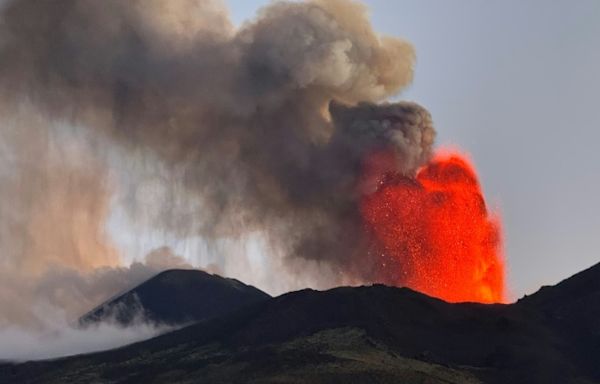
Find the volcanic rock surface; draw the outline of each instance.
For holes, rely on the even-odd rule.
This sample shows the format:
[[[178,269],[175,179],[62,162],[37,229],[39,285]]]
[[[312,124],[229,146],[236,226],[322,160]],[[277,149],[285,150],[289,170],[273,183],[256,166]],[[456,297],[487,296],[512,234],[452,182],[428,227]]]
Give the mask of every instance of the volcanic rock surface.
[[[325,291],[304,290],[261,301],[215,319],[206,320],[156,338],[111,351],[54,360],[0,365],[0,382],[39,383],[136,383],[140,382],[199,383],[559,383],[600,383],[600,268],[599,264],[552,287],[542,288],[539,292],[508,305],[490,305],[471,303],[450,304],[404,288],[395,288],[379,285],[352,288],[343,287]]]
[[[83,326],[87,326],[104,321],[113,322],[125,326],[133,325],[138,321],[148,321],[156,324],[175,325],[194,322],[223,315],[240,307],[269,299],[269,295],[259,289],[242,283],[234,279],[225,278],[198,270],[169,270],[161,273],[130,290],[110,300],[94,309],[80,318],[79,323]]]

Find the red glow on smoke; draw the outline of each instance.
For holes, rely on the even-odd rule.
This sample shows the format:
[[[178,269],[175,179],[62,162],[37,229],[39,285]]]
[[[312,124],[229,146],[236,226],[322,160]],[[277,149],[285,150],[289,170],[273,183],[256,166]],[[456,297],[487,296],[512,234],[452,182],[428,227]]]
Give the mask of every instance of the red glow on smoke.
[[[365,194],[361,202],[361,213],[367,229],[372,237],[371,256],[376,258],[378,274],[383,282],[400,286],[405,286],[450,302],[472,301],[486,303],[503,302],[505,298],[504,266],[501,245],[501,230],[499,217],[487,210],[481,189],[474,168],[464,156],[456,152],[438,154],[413,177],[405,177],[393,171],[394,155],[384,152],[370,154],[365,163],[361,188]]]

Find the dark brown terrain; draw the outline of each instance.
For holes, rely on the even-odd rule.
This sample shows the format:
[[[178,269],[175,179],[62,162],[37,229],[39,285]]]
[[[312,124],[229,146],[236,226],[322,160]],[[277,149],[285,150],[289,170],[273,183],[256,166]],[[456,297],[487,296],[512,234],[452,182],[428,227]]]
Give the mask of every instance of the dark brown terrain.
[[[161,273],[132,289],[107,301],[80,318],[79,323],[83,326],[87,326],[104,321],[115,322],[123,326],[133,325],[136,321],[148,321],[161,325],[178,325],[220,316],[241,307],[269,299],[269,295],[254,287],[244,284],[237,280],[225,278],[198,270],[169,270]]]
[[[544,287],[535,294],[508,305],[487,305],[471,303],[450,304],[407,289],[376,285],[356,288],[344,287],[326,291],[302,290],[252,304],[219,317],[205,320],[156,338],[111,351],[52,360],[0,366],[0,382],[7,383],[370,383],[600,383],[600,263],[552,287]]]

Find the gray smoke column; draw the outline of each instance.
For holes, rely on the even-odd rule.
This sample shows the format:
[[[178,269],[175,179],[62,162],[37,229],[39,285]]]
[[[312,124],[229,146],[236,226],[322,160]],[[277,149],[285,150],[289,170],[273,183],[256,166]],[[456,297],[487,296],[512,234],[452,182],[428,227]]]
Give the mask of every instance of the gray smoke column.
[[[380,148],[394,149],[399,169],[409,176],[428,160],[435,135],[428,111],[413,103],[379,103],[399,92],[412,81],[415,54],[410,44],[398,38],[379,36],[371,28],[364,5],[344,0],[277,2],[261,10],[256,19],[237,29],[230,24],[227,13],[219,2],[196,0],[58,0],[52,1],[14,0],[4,3],[0,18],[0,102],[4,111],[12,111],[24,104],[48,124],[64,124],[85,129],[86,134],[108,147],[118,146],[135,156],[148,152],[172,172],[168,184],[194,203],[184,206],[163,200],[163,225],[168,231],[193,231],[209,240],[260,231],[266,238],[275,258],[281,257],[288,272],[319,274],[322,269],[333,271],[334,280],[321,285],[333,285],[342,281],[375,281],[356,205],[362,191],[357,186],[363,156]],[[84,211],[105,200],[110,191],[94,185],[102,180],[103,169],[94,169],[84,153],[73,163],[63,161],[56,166],[76,170],[67,172],[98,193],[98,198],[84,202]],[[68,265],[95,267],[97,256]],[[92,220],[101,223],[105,214],[100,204]],[[113,263],[109,243],[102,257]],[[140,210],[139,201],[131,200],[132,212]]]

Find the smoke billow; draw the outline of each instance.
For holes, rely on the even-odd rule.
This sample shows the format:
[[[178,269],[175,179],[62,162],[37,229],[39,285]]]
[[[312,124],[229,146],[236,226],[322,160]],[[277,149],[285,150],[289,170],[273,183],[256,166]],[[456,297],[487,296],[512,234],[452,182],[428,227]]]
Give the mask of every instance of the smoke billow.
[[[117,147],[135,176],[139,158],[153,159],[154,169],[168,170],[160,182],[169,199],[144,199],[139,187],[130,183],[122,201],[131,218],[152,217],[152,224],[161,230],[201,237],[208,242],[260,233],[271,255],[261,261],[281,268],[273,279],[305,275],[314,286],[325,287],[348,281],[376,281],[357,206],[366,185],[358,186],[364,155],[383,148],[394,153],[397,170],[411,177],[429,159],[435,135],[428,111],[413,103],[380,103],[411,83],[415,56],[412,46],[401,39],[376,35],[369,23],[365,6],[349,0],[318,0],[302,2],[276,2],[261,10],[255,19],[235,29],[221,3],[210,0],[61,0],[57,1],[9,0],[2,7],[0,17],[0,104],[3,115],[1,144],[9,149],[3,159],[0,189],[2,270],[15,271],[39,280],[56,265],[90,275],[103,265],[118,268],[120,256],[104,229],[112,195],[111,156]]]
[[[168,268],[191,268],[189,264],[165,247],[148,254],[143,261],[135,262],[129,266],[122,266],[121,256],[104,228],[110,209],[113,184],[104,156],[96,150],[102,142],[90,136],[86,130],[46,120],[25,102],[11,110],[3,109],[0,134],[0,273],[0,359],[31,359],[86,352],[120,345],[155,335],[165,329],[141,321],[128,330],[108,323],[85,330],[79,329],[76,322],[78,317],[108,298],[132,287]]]

